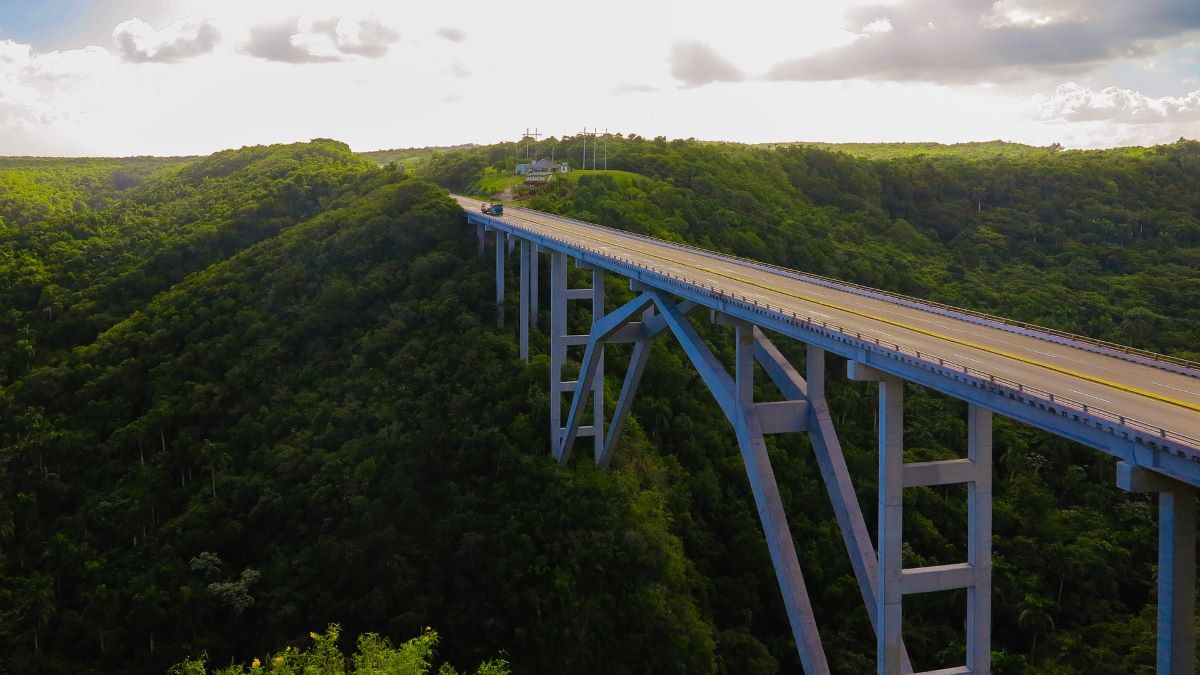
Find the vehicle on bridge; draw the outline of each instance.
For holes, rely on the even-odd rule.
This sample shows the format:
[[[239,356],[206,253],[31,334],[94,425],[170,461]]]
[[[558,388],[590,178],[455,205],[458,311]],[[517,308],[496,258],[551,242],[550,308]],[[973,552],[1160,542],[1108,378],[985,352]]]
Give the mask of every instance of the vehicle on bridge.
[[[480,208],[481,208],[482,213],[489,215],[498,216],[503,216],[503,205],[498,203],[490,204],[486,203],[482,203]]]

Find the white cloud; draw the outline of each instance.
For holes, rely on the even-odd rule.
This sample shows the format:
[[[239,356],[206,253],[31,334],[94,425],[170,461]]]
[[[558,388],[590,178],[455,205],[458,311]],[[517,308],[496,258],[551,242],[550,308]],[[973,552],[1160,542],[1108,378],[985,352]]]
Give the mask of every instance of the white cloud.
[[[870,22],[862,27],[861,32],[865,34],[888,33],[895,29],[894,28],[889,18],[885,17],[881,17]]]
[[[30,46],[0,39],[0,148],[9,148],[25,154],[60,154],[74,146],[72,140],[57,131],[79,118],[87,100],[106,79],[118,60],[105,49],[98,47],[42,53],[35,53]]]
[[[466,35],[464,31],[458,28],[452,27],[440,27],[435,32],[436,35],[452,42],[462,42],[466,40]]]
[[[1052,96],[1036,95],[1030,101],[1031,110],[1037,119],[1073,122],[1106,121],[1127,124],[1161,124],[1165,122],[1200,120],[1200,89],[1178,97],[1169,96],[1151,97],[1134,90],[1110,86],[1098,91],[1073,82],[1068,82],[1057,87]]]
[[[852,30],[873,25],[878,17],[886,15],[892,30],[871,32],[863,29],[858,39],[846,45],[779,61],[768,70],[770,79],[786,81],[814,81],[864,78],[873,80],[918,81],[952,83],[1007,82],[1040,74],[1053,74],[1089,72],[1122,59],[1150,57],[1200,31],[1200,5],[1193,0],[1143,0],[1113,3],[1108,0],[1001,0],[990,3],[985,0],[901,0],[893,4],[856,6],[847,10],[846,23]]]
[[[344,54],[354,54],[371,58],[378,58],[384,56],[392,43],[400,38],[399,32],[374,17],[367,17],[359,19],[340,18],[332,33],[337,49]]]
[[[764,82],[759,76],[781,61],[864,42],[882,43],[926,29],[933,38],[956,27],[953,13],[913,14],[910,0],[867,6],[846,22],[846,5],[743,0],[735,5],[659,3],[613,0],[605,13],[587,12],[571,3],[551,4],[535,15],[493,13],[484,0],[465,0],[453,6],[344,0],[335,6],[324,0],[168,0],[178,4],[166,15],[137,14],[143,21],[100,33],[130,36],[131,49],[115,38],[105,46],[49,52],[0,39],[0,154],[198,154],[241,145],[334,137],[358,149],[485,142],[514,137],[527,126],[558,136],[597,126],[627,133],[748,141],[815,140],[935,140],[950,142],[998,138],[1044,145],[1057,141],[1073,147],[1161,141],[1196,134],[1197,122],[1182,103],[1160,124],[1132,122],[1044,103],[1059,115],[1030,112],[1031,85],[945,86],[896,79]],[[1057,7],[1094,7],[1099,0],[1022,0],[1016,7],[1046,17]],[[980,0],[964,15],[976,33],[994,32],[981,26],[978,17],[999,10],[1015,22],[1010,5]],[[544,83],[551,105],[512,104],[534,80]],[[1147,91],[1144,70],[1130,67],[1110,80]],[[205,21],[220,35],[206,52],[197,41]],[[950,54],[942,42],[925,39],[929,51]],[[596,38],[620,45],[620,49],[593,49]],[[175,61],[168,67],[147,67],[137,60]],[[734,86],[705,87],[713,82],[739,82]],[[579,36],[563,26],[587,26]],[[1044,31],[1063,21],[1021,31]]]
[[[982,16],[979,21],[985,28],[1000,29],[1008,27],[1035,28],[1058,23],[1081,23],[1088,20],[1084,7],[1070,2],[1049,2],[1033,0],[998,0],[991,5],[991,12]]]
[[[335,61],[340,60],[332,46],[332,42],[326,34],[314,34],[300,31],[299,17],[290,17],[277,23],[258,25],[249,29],[249,39],[240,47],[246,54],[266,60],[288,63],[309,63]]]
[[[0,40],[0,64],[24,63],[29,60],[32,50],[31,46],[27,44],[22,44],[9,40]]]
[[[338,17],[308,18],[294,15],[281,21],[252,26],[249,30],[249,38],[241,47],[245,53],[262,59],[287,63],[310,63],[339,61],[349,55],[377,58],[385,56],[391,45],[399,39],[399,32],[372,16],[357,18],[344,16]]]
[[[613,94],[624,94],[645,93],[658,91],[658,88],[650,85],[639,83],[631,83],[626,82],[615,85],[612,89]]]
[[[185,59],[210,53],[218,43],[220,34],[213,22],[207,19],[178,21],[161,30],[157,30],[147,23],[136,17],[118,24],[112,34],[114,42],[123,59],[137,63],[157,62],[162,63],[175,63]]]
[[[736,82],[746,79],[744,74],[730,61],[716,52],[708,43],[692,40],[690,41],[678,41],[672,44],[668,61],[671,75],[689,87],[700,86],[715,82]]]

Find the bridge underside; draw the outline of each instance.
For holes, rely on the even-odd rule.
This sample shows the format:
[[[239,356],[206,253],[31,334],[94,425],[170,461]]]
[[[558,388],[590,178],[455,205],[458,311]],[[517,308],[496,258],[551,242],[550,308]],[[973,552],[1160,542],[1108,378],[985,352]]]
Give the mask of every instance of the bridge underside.
[[[879,383],[877,545],[872,544],[825,397],[825,348],[810,341],[803,377],[764,333],[764,326],[710,305],[710,319],[733,328],[736,343],[734,371],[730,373],[699,337],[685,316],[702,304],[645,278],[629,280],[636,297],[621,307],[605,311],[605,269],[577,258],[575,267],[591,271],[591,288],[569,288],[567,252],[544,249],[540,242],[494,228],[489,220],[468,214],[477,227],[481,254],[489,233],[496,249],[497,321],[503,325],[505,260],[520,243],[520,355],[528,360],[530,327],[538,322],[539,257],[547,252],[550,266],[551,448],[556,460],[566,463],[580,437],[593,437],[593,460],[602,467],[611,461],[645,366],[652,341],[667,333],[677,339],[734,430],[799,654],[806,673],[828,673],[828,665],[764,440],[765,434],[808,433],[876,637],[878,674],[913,673],[901,634],[903,595],[966,589],[966,663],[927,673],[990,673],[992,494],[992,412],[1027,421],[1021,406],[988,405],[965,389],[961,397],[968,402],[968,439],[961,459],[914,463],[903,462],[904,367],[881,368],[866,352],[849,360],[848,378]],[[1124,460],[1118,466],[1117,484],[1125,490],[1160,493],[1158,673],[1194,674],[1194,626],[1196,510],[1195,487]],[[968,560],[955,564],[905,569],[902,563],[902,492],[905,487],[966,484],[968,499]],[[604,391],[604,347],[616,343],[632,343],[633,353],[607,427]],[[567,333],[567,307],[570,299],[591,302],[592,324],[587,334]],[[753,397],[755,364],[759,364],[785,400],[757,403]],[[561,379],[569,345],[585,347],[575,380]],[[1063,435],[1111,452],[1086,432]],[[564,421],[563,394],[572,395]]]

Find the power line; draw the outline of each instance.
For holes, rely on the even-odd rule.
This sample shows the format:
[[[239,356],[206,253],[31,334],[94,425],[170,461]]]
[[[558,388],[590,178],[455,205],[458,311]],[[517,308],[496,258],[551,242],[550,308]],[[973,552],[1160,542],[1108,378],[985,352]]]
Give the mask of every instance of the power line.
[[[593,140],[596,134],[595,131],[588,133],[586,125],[580,135],[583,143],[583,147],[581,168],[585,170],[587,169],[587,144],[589,135]],[[593,147],[593,170],[595,167],[595,151]]]
[[[541,135],[536,127],[531,133],[527,126],[522,141],[526,141],[527,161],[530,157],[529,149],[529,142],[531,138],[536,150],[536,144],[537,140]]]

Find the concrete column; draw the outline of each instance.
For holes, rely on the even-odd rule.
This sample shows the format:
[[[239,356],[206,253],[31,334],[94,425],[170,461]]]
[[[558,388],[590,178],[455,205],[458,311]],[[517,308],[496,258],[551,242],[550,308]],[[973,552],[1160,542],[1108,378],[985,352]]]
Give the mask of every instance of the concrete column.
[[[513,253],[517,239],[513,233],[507,233],[506,237],[507,241],[507,253],[511,255]]]
[[[593,427],[595,431],[593,436],[594,448],[593,453],[595,457],[600,457],[603,452],[604,444],[605,415],[604,400],[604,353],[602,343],[599,347],[599,359],[597,365],[597,374],[593,388]],[[592,273],[593,298],[592,299],[593,325],[605,316],[605,282],[604,271],[599,268],[593,268]]]
[[[879,380],[878,509],[878,577],[876,601],[878,622],[877,639],[877,672],[881,675],[901,675],[902,647],[902,505],[903,469],[903,417],[904,381],[887,375]]]
[[[539,274],[540,246],[535,243],[531,243],[530,297],[531,312],[530,313],[530,322],[532,326],[536,327],[538,318],[539,306]]]
[[[968,460],[972,462],[973,480],[968,483],[968,562],[973,568],[974,583],[967,591],[966,666],[975,675],[990,675],[991,584],[992,560],[991,551],[992,525],[992,411],[970,404],[968,410]]]
[[[806,380],[808,388],[808,399],[813,400],[825,400],[825,351],[821,348],[809,344],[806,349]]]
[[[1176,482],[1175,490],[1159,492],[1158,624],[1157,647],[1157,672],[1161,675],[1194,675],[1196,642],[1195,628],[1196,556],[1196,489]]]
[[[849,474],[824,396],[824,350],[810,346],[808,350],[808,388],[812,412],[811,435],[818,460],[868,612],[876,631],[879,673],[912,673],[912,667],[903,641],[901,627],[902,615],[900,598],[903,594],[902,579],[901,534],[903,472],[902,451],[903,381],[864,364],[852,361],[847,364],[847,377],[853,381],[872,381],[880,383],[879,494],[878,505],[879,511],[878,556],[872,544]],[[889,658],[887,644],[898,645],[898,663],[893,650]]]
[[[735,338],[736,342],[735,353],[735,395],[740,406],[744,409],[749,409],[753,407],[754,344],[753,326],[739,321],[735,325]]]
[[[550,410],[551,448],[560,447],[562,428],[562,369],[565,361],[566,347],[564,340],[567,330],[567,258],[565,254],[551,251],[550,262],[550,291],[551,295],[550,320]]]
[[[1196,488],[1129,461],[1122,461],[1117,464],[1117,486],[1129,492],[1157,492],[1159,499],[1158,611],[1157,642],[1157,674],[1162,675],[1194,675],[1196,640],[1194,628],[1196,580]]]
[[[519,294],[519,352],[521,360],[528,362],[529,357],[530,295],[530,270],[531,244],[527,241],[521,241],[520,247]]]
[[[477,255],[483,256],[485,244],[485,226],[481,223],[477,223],[476,229],[477,243]]]
[[[496,318],[498,327],[503,326],[504,298],[505,290],[504,286],[505,278],[505,246],[504,242],[505,234],[499,231],[494,231],[495,239],[495,263],[496,285]]]

